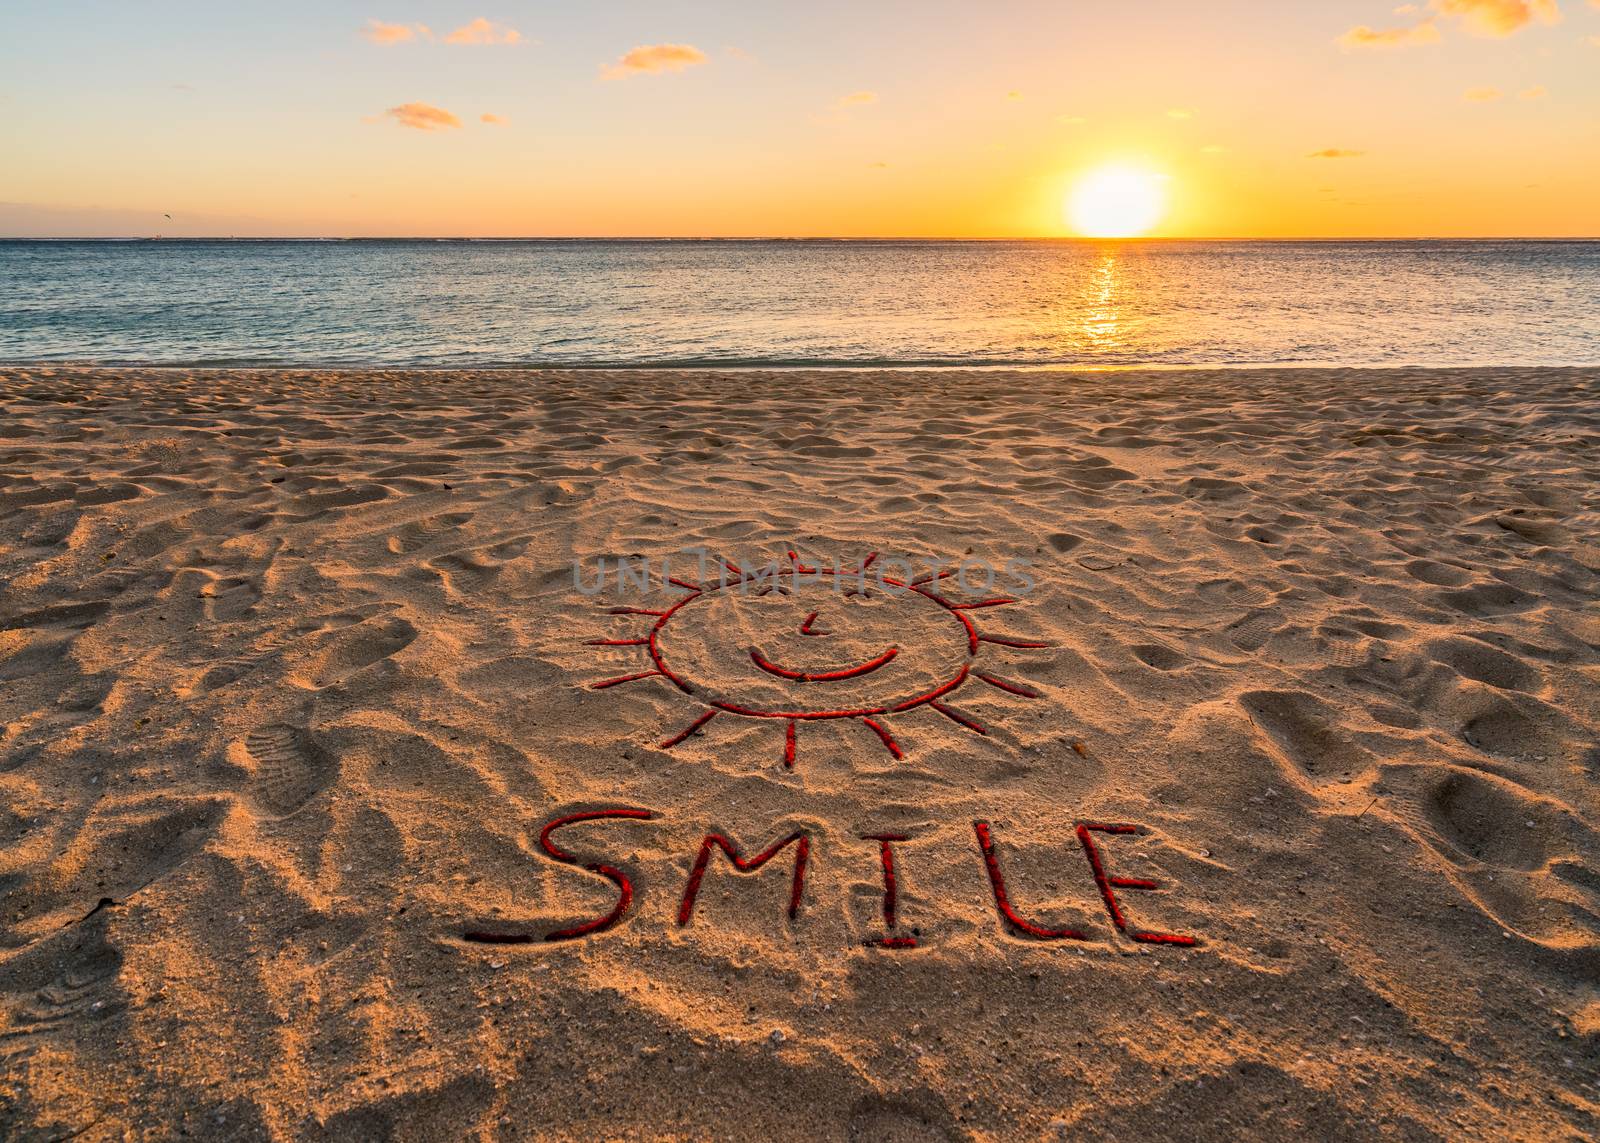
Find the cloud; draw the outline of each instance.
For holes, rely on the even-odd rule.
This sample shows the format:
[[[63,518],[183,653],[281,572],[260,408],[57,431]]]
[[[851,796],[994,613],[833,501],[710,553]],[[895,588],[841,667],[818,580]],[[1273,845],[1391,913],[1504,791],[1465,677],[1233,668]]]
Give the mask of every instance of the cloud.
[[[885,169],[889,168],[890,164],[884,161],[876,161],[868,164],[869,169]]]
[[[1024,96],[1022,92],[1018,90],[1011,90],[1006,93],[1006,99],[1009,101],[1020,101],[1024,99]]]
[[[1167,117],[1176,120],[1185,120],[1192,119],[1195,113],[1192,109],[1186,108],[1171,108],[1166,111]]]
[[[836,126],[849,122],[855,109],[875,104],[879,101],[879,93],[869,90],[862,90],[846,94],[836,99],[824,112],[810,116],[812,123]]]
[[[1503,38],[1534,22],[1553,24],[1559,22],[1562,16],[1557,0],[1429,0],[1430,14],[1419,23],[1406,27],[1376,29],[1366,25],[1353,27],[1338,38],[1337,43],[1347,48],[1367,48],[1382,49],[1434,43],[1441,37],[1435,18],[1459,19],[1470,32],[1483,37]],[[1413,15],[1420,10],[1416,4],[1405,4],[1393,9],[1396,15]],[[1596,0],[1589,0],[1592,5],[1600,7]]]
[[[485,112],[480,115],[480,122],[487,125],[500,126],[504,126],[509,124],[509,120],[502,116],[492,113]]]
[[[1359,157],[1365,154],[1365,151],[1334,148],[1328,148],[1308,154],[1308,158],[1333,160]]]
[[[460,128],[461,124],[458,118],[447,111],[422,102],[412,102],[388,109],[383,113],[404,127],[420,130],[431,131]]]
[[[616,63],[602,69],[602,79],[623,79],[637,75],[649,75],[679,72],[689,67],[705,63],[707,58],[704,53],[692,45],[664,43],[638,46],[621,56]]]
[[[483,17],[479,17],[449,33],[445,38],[444,43],[456,45],[512,45],[522,41],[522,36],[516,29],[503,25],[494,23]]]
[[[1347,48],[1359,48],[1385,49],[1438,42],[1441,36],[1433,21],[1425,21],[1412,27],[1377,29],[1364,25],[1353,27],[1338,38],[1337,43]]]
[[[388,45],[412,41],[420,38],[433,39],[433,33],[426,25],[390,24],[372,18],[363,29],[361,34],[373,44]]]
[[[1542,85],[1536,85],[1518,92],[1518,99],[1526,101],[1530,101],[1544,98],[1548,93],[1547,88]]]
[[[879,98],[877,92],[864,90],[848,94],[837,100],[833,106],[834,111],[843,111],[853,107],[870,105],[876,103]]]
[[[1504,93],[1499,88],[1489,87],[1477,87],[1465,91],[1463,98],[1469,102],[1482,103],[1498,101],[1502,98]]]
[[[1462,18],[1468,29],[1478,35],[1495,38],[1508,36],[1535,21],[1546,24],[1555,24],[1562,18],[1557,0],[1431,0],[1431,8],[1445,15]]]

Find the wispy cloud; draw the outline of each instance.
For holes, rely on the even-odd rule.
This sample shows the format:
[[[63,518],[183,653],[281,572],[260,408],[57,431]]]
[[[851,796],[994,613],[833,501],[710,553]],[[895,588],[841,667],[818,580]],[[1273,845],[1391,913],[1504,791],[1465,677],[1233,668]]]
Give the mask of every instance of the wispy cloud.
[[[1312,152],[1308,154],[1307,158],[1333,160],[1359,157],[1364,155],[1365,151],[1336,148],[1327,148],[1322,150]]]
[[[508,26],[492,22],[483,17],[479,17],[449,33],[445,38],[444,43],[455,45],[512,45],[521,42],[523,38],[517,30]]]
[[[460,128],[462,123],[456,116],[445,110],[422,102],[412,102],[388,109],[383,113],[403,127],[426,131],[435,131]]]
[[[500,126],[504,126],[509,124],[509,120],[502,116],[493,113],[485,112],[480,115],[480,122],[487,125]]]
[[[1476,87],[1467,90],[1462,97],[1468,102],[1481,103],[1493,102],[1500,100],[1504,94],[1500,89],[1493,87]]]
[[[1014,102],[1021,101],[1025,98],[1023,93],[1019,90],[1011,90],[1006,93],[1006,100]]]
[[[1508,36],[1533,22],[1552,24],[1559,22],[1562,17],[1557,0],[1431,0],[1431,8],[1444,15],[1461,18],[1469,30],[1478,35],[1497,38]]]
[[[1167,109],[1165,113],[1168,118],[1176,120],[1188,120],[1194,118],[1195,114],[1194,109],[1179,107]]]
[[[1368,49],[1388,49],[1434,43],[1440,39],[1439,28],[1430,20],[1413,26],[1381,29],[1377,29],[1364,25],[1353,27],[1338,38],[1338,43],[1347,48]]]
[[[823,111],[810,116],[811,122],[820,125],[839,126],[850,122],[856,111],[879,102],[879,94],[871,90],[860,90],[843,95],[836,99]]]
[[[424,24],[391,24],[372,18],[363,29],[361,34],[372,43],[382,45],[391,45],[421,39],[433,39],[433,32]]]
[[[1562,16],[1557,0],[1430,0],[1428,12],[1420,22],[1405,27],[1375,28],[1363,24],[1353,27],[1338,38],[1337,42],[1346,48],[1369,49],[1389,49],[1439,42],[1441,35],[1437,20],[1458,20],[1469,32],[1483,37],[1504,38],[1533,23],[1553,24],[1559,22]],[[1416,4],[1405,4],[1393,9],[1397,16],[1413,16],[1422,10]],[[1596,0],[1590,0],[1591,6],[1600,7]]]
[[[1548,95],[1548,91],[1546,87],[1542,85],[1536,85],[1518,92],[1518,99],[1526,101],[1530,101],[1542,99]]]
[[[705,63],[707,58],[703,52],[692,45],[664,43],[638,46],[623,55],[613,64],[602,68],[602,79],[623,79],[635,76],[682,72],[687,68]]]

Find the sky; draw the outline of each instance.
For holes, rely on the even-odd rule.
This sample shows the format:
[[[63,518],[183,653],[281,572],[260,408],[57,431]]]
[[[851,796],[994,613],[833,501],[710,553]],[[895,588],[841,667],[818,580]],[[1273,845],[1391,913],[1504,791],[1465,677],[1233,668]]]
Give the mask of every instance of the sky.
[[[1401,5],[1363,0],[1097,0],[748,3],[385,0],[257,3],[0,0],[0,236],[791,236],[1056,237],[1075,233],[1065,201],[1093,173],[1116,167],[1158,182],[1166,206],[1154,237],[1600,236],[1600,0],[1427,0]]]

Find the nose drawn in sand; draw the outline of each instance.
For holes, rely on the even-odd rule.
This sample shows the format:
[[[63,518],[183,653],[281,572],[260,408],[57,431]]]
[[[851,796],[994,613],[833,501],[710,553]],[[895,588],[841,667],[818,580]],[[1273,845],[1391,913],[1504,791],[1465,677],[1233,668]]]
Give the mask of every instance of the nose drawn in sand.
[[[787,568],[746,572],[726,560],[717,578],[698,583],[672,579],[687,594],[665,609],[615,607],[609,613],[654,618],[647,634],[588,640],[592,647],[642,647],[650,662],[646,669],[593,682],[596,690],[659,677],[705,707],[696,719],[658,745],[667,750],[694,736],[720,715],[784,721],[783,766],[793,768],[800,724],[833,719],[855,720],[872,731],[895,759],[905,756],[892,721],[927,707],[975,734],[988,735],[988,727],[950,704],[950,697],[973,678],[1018,698],[1041,698],[1036,689],[979,667],[985,649],[1031,650],[1051,644],[981,631],[972,613],[1019,602],[1009,596],[960,601],[938,591],[953,569],[898,579],[873,569],[876,552],[853,567],[814,568],[790,551]]]

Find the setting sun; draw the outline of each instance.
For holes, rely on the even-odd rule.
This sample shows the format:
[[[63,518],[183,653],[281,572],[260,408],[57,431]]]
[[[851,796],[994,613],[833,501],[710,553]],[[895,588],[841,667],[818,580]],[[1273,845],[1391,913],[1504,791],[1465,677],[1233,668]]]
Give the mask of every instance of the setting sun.
[[[1148,233],[1162,218],[1166,206],[1165,185],[1166,175],[1124,168],[1104,168],[1085,175],[1076,183],[1066,203],[1066,213],[1073,228],[1084,237],[1113,238],[1135,237]]]

